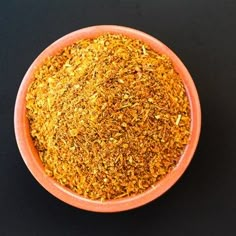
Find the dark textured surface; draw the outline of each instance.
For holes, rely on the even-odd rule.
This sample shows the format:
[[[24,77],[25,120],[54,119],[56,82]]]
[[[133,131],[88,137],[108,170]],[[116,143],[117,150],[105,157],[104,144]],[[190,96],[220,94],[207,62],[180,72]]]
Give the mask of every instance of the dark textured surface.
[[[0,92],[0,235],[104,235],[197,235],[236,235],[236,153],[235,149],[236,119],[236,68],[235,63],[236,43],[236,0],[197,0],[172,0],[152,1],[148,0],[94,1],[89,0],[61,1],[17,1],[9,0],[0,2],[0,77],[1,81]],[[59,201],[44,190],[30,174],[22,160],[15,142],[13,126],[13,112],[16,93],[25,72],[35,57],[47,46],[59,37],[74,30],[87,26],[98,24],[115,24],[128,26],[142,30],[160,39],[176,52],[186,65],[193,77],[201,98],[203,121],[201,138],[197,151],[191,164],[184,175],[176,185],[159,199],[143,207],[127,212],[112,214],[91,213],[71,207]]]

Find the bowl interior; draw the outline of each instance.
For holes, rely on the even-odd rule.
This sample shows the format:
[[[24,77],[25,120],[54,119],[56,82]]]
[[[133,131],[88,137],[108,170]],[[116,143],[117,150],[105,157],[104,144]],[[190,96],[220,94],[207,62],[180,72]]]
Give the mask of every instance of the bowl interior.
[[[39,55],[28,69],[20,86],[17,97],[15,107],[15,114],[14,121],[16,138],[19,149],[24,161],[32,174],[42,186],[55,196],[65,202],[76,207],[88,210],[102,212],[113,212],[131,209],[145,204],[153,200],[168,190],[179,178],[183,173],[189,164],[196,148],[199,138],[201,122],[201,115],[199,99],[194,83],[189,73],[182,62],[167,46],[151,36],[139,31],[127,27],[104,25],[106,26],[94,26],[82,29],[71,33],[63,37],[56,41],[47,48]],[[138,195],[115,200],[109,200],[105,202],[90,200],[80,196],[67,188],[63,187],[50,177],[45,174],[43,166],[36,149],[33,144],[32,139],[30,135],[29,124],[26,114],[26,96],[27,90],[34,78],[34,70],[41,65],[48,56],[54,55],[61,49],[75,42],[80,39],[93,38],[108,32],[125,35],[131,38],[139,39],[147,44],[154,50],[162,54],[165,54],[170,57],[176,70],[182,79],[186,89],[187,95],[189,99],[191,111],[191,133],[189,143],[186,147],[176,167],[160,181],[155,186]]]

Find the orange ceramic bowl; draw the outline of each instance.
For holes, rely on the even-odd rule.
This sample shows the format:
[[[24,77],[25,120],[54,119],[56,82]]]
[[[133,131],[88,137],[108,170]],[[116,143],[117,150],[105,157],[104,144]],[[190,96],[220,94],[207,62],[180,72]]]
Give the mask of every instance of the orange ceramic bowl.
[[[147,203],[157,198],[168,190],[177,181],[187,168],[194,154],[199,139],[201,124],[201,112],[199,98],[193,81],[187,69],[181,61],[168,47],[158,40],[147,34],[137,30],[121,26],[107,25],[94,26],[78,30],[68,34],[53,43],[41,53],[31,65],[26,73],[20,86],[16,100],[14,119],[15,133],[18,146],[21,154],[25,163],[32,174],[41,185],[49,192],[61,200],[75,207],[91,211],[100,212],[115,212],[122,211],[138,207]],[[176,70],[182,79],[185,86],[190,103],[191,109],[191,133],[189,142],[183,154],[176,167],[166,176],[153,187],[140,194],[130,197],[126,197],[121,199],[104,201],[104,202],[86,199],[67,188],[60,185],[53,179],[45,174],[44,169],[36,149],[33,144],[30,134],[29,125],[26,115],[26,96],[27,90],[34,78],[34,72],[36,68],[40,66],[47,57],[53,55],[61,49],[71,44],[80,39],[93,38],[108,32],[118,34],[122,34],[132,38],[138,39],[146,43],[154,50],[162,54],[165,54],[170,57]]]

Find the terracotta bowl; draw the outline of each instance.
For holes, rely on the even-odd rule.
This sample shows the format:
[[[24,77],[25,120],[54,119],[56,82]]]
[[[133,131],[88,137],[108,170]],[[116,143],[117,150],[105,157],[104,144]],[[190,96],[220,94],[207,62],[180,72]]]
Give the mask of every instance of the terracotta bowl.
[[[199,139],[201,124],[201,110],[198,95],[193,81],[187,69],[181,61],[168,47],[158,40],[147,34],[137,30],[121,26],[105,25],[94,26],[78,30],[68,34],[53,43],[40,54],[31,65],[25,75],[20,86],[16,100],[14,119],[15,133],[18,146],[21,154],[25,163],[32,174],[41,185],[49,192],[61,200],[75,207],[91,211],[102,212],[115,212],[122,211],[138,207],[147,203],[157,198],[168,190],[177,181],[187,168],[193,156]],[[38,153],[34,146],[30,135],[29,124],[26,115],[26,101],[25,99],[28,87],[34,78],[34,72],[37,67],[41,65],[46,58],[53,55],[61,49],[71,44],[80,39],[92,38],[108,32],[122,34],[132,38],[138,39],[146,43],[154,50],[162,54],[168,55],[171,59],[176,70],[183,80],[191,106],[191,134],[189,143],[186,147],[184,152],[180,160],[177,165],[169,174],[156,184],[154,188],[151,188],[142,193],[135,196],[122,198],[117,200],[111,200],[103,202],[87,199],[58,184],[55,180],[45,174],[43,166],[39,158]]]

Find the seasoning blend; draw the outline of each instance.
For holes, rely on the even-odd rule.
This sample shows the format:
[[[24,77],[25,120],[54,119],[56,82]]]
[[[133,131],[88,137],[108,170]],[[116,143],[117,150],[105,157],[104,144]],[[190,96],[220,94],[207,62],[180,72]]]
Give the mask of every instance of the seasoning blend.
[[[171,61],[167,56],[158,54],[147,45],[138,40],[117,34],[104,34],[96,38],[81,40],[63,49],[56,55],[47,59],[35,72],[35,78],[28,90],[26,101],[27,114],[30,124],[31,135],[45,168],[45,172],[61,184],[71,189],[80,195],[93,200],[105,200],[116,199],[141,193],[153,186],[176,166],[189,140],[191,119],[190,114],[190,106],[182,80],[174,68]]]

